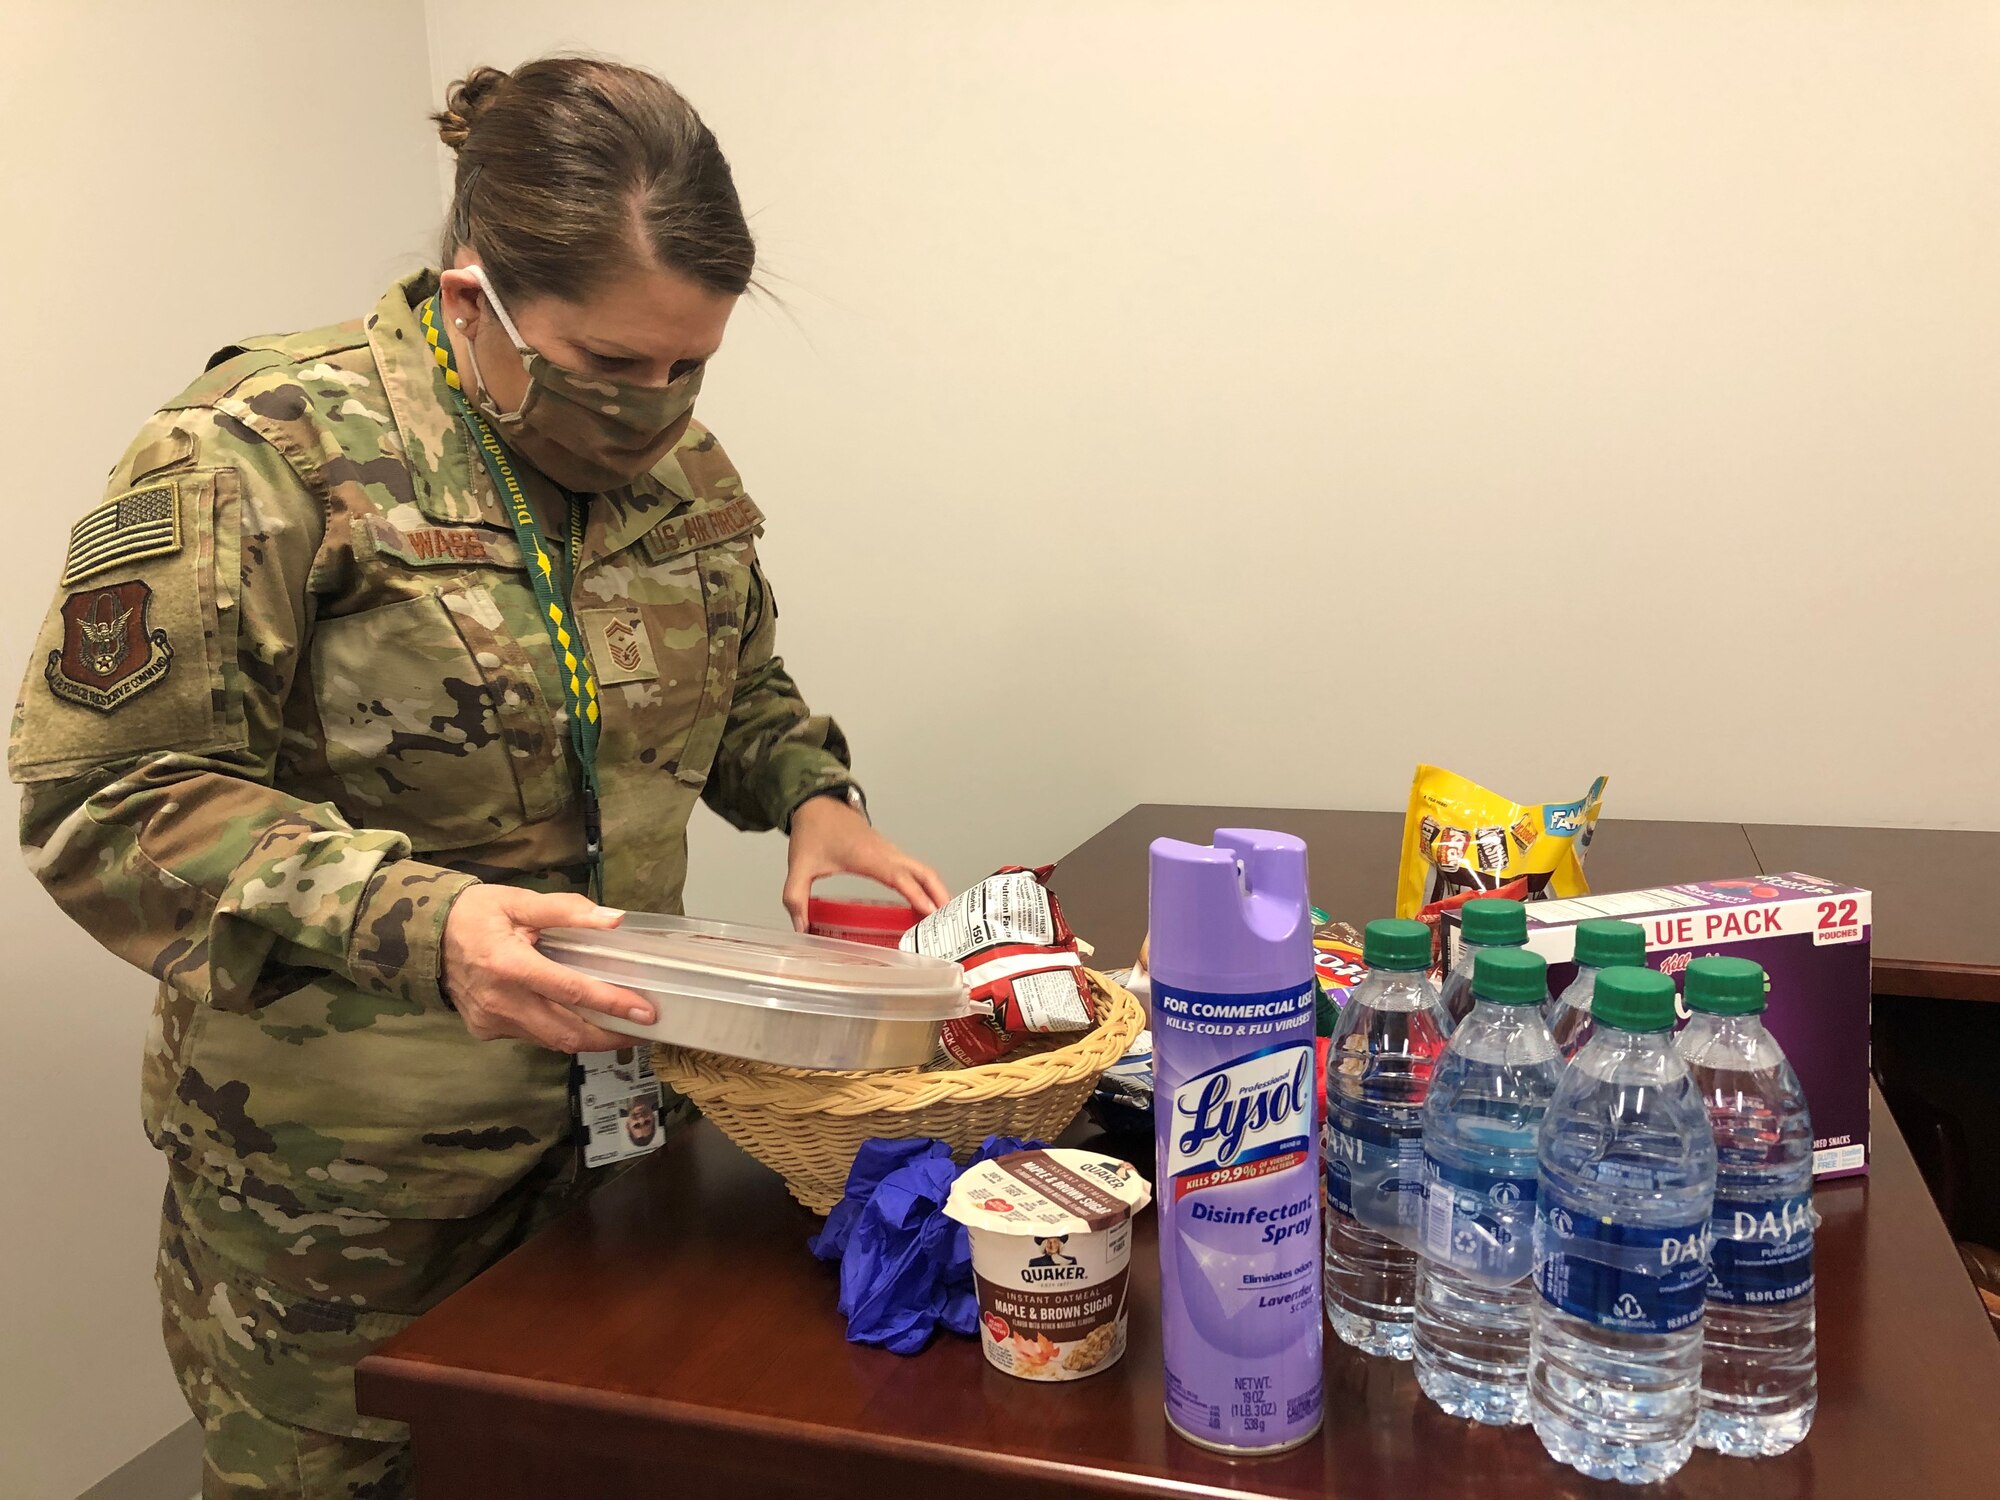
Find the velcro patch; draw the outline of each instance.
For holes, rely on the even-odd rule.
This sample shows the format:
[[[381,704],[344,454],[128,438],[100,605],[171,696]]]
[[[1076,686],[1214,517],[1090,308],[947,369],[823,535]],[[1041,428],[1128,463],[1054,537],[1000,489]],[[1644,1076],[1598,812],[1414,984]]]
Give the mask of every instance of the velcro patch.
[[[643,548],[652,560],[660,561],[693,549],[732,540],[755,531],[764,524],[764,515],[754,502],[745,495],[721,504],[697,507],[665,519],[645,535]]]
[[[167,678],[173,654],[165,629],[148,631],[148,611],[153,592],[146,583],[135,580],[70,595],[61,608],[64,631],[61,647],[51,652],[44,670],[51,692],[58,698],[101,713],[110,713]]]
[[[172,482],[147,486],[109,499],[91,510],[73,526],[61,582],[65,588],[109,569],[180,552],[183,540],[177,489]]]
[[[368,530],[376,551],[413,566],[494,566],[518,568],[523,566],[518,541],[494,531],[473,527],[423,526],[405,529],[384,518],[371,518]]]
[[[607,686],[657,679],[659,671],[654,645],[641,612],[633,606],[597,609],[593,608],[578,609],[577,616],[587,635],[591,660],[600,685]]]

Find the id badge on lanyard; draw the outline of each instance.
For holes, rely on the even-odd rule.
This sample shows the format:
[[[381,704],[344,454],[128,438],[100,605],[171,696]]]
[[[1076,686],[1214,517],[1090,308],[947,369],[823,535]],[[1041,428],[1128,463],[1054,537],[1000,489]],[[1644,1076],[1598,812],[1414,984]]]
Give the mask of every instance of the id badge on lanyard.
[[[641,1043],[614,1051],[578,1054],[571,1068],[572,1095],[585,1168],[593,1168],[650,1154],[664,1143],[667,1121],[662,1118],[660,1085],[652,1069],[650,1046]]]

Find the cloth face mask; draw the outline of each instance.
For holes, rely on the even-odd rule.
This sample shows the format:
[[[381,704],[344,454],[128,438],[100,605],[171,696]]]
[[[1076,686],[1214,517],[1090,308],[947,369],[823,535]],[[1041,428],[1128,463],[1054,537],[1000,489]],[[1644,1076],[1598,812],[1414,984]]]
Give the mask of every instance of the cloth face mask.
[[[555,483],[575,492],[595,492],[628,484],[651,470],[684,434],[705,373],[700,366],[657,388],[579,374],[555,363],[528,345],[495,293],[482,266],[467,266],[522,360],[528,383],[520,404],[511,413],[500,410],[487,391],[468,339],[466,355],[478,388],[477,407],[496,426],[505,440]]]

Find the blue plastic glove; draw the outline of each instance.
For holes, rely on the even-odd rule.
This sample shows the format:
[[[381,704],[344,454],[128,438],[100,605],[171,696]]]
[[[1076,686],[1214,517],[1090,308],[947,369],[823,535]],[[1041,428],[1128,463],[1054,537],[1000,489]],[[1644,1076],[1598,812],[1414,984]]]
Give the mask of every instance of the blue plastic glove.
[[[926,1346],[939,1323],[964,1336],[976,1331],[977,1314],[967,1229],[943,1215],[943,1205],[960,1170],[941,1140],[871,1140],[863,1144],[849,1175],[846,1194],[809,1246],[817,1258],[840,1261],[840,1310],[847,1319],[850,1341],[883,1347],[900,1354],[914,1354]],[[1007,1137],[989,1137],[973,1157],[977,1161],[1032,1147],[1035,1143]]]
[[[832,1209],[820,1233],[808,1241],[808,1248],[817,1259],[838,1262],[841,1258],[856,1220],[876,1188],[890,1172],[919,1157],[932,1154],[944,1143],[928,1138],[896,1139],[872,1138],[863,1142],[852,1164],[842,1200]]]

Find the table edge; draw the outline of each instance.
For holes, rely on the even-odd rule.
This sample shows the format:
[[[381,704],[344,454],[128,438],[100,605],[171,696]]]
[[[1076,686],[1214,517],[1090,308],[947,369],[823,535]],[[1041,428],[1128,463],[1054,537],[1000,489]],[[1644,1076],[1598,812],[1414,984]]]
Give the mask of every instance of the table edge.
[[[542,1409],[560,1407],[595,1415],[629,1419],[698,1436],[767,1444],[776,1443],[892,1463],[908,1473],[930,1472],[943,1479],[957,1473],[1038,1486],[1060,1486],[1060,1493],[1103,1497],[1107,1500],[1155,1500],[1164,1493],[1196,1500],[1243,1500],[1242,1490],[1065,1460],[1035,1457],[1004,1449],[970,1450],[919,1439],[801,1421],[790,1417],[746,1414],[656,1397],[567,1385],[528,1377],[454,1367],[379,1352],[365,1357],[356,1369],[359,1403],[365,1412],[410,1424],[436,1414],[414,1410],[435,1394],[519,1403]],[[417,1397],[398,1410],[397,1395]]]
[[[1871,992],[1880,997],[1953,1000],[1980,1002],[2000,1002],[2000,968],[1943,960],[1909,959],[1871,955]]]

